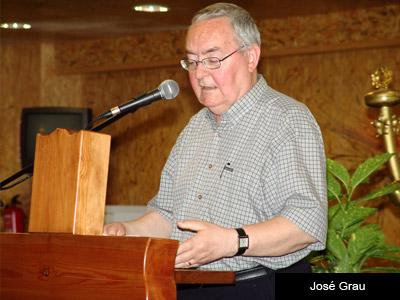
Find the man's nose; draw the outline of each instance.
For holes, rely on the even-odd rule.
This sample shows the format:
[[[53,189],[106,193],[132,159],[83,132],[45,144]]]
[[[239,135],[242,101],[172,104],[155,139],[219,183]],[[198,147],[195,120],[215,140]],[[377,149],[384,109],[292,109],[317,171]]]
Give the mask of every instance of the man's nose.
[[[208,70],[202,62],[198,62],[197,66],[195,72],[194,70],[196,78],[199,79],[203,78],[204,76],[208,74]]]

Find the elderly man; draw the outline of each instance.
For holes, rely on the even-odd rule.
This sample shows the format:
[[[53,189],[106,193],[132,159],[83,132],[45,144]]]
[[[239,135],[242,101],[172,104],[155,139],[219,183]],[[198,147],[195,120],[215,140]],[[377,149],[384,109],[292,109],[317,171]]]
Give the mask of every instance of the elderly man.
[[[221,286],[182,287],[177,295],[182,299],[274,299],[274,272],[307,272],[310,268],[303,259],[310,251],[323,249],[325,245],[327,211],[324,149],[319,127],[309,111],[304,105],[272,89],[261,75],[257,74],[257,67],[260,57],[260,33],[247,11],[233,4],[217,3],[203,9],[194,17],[187,33],[186,44],[186,58],[181,61],[182,67],[187,70],[192,87],[199,102],[205,107],[193,117],[180,135],[163,169],[159,192],[149,203],[150,212],[136,221],[105,225],[104,233],[116,235],[133,234],[173,238],[181,241],[175,261],[177,268],[197,267],[201,269],[237,271],[237,281],[235,285]]]

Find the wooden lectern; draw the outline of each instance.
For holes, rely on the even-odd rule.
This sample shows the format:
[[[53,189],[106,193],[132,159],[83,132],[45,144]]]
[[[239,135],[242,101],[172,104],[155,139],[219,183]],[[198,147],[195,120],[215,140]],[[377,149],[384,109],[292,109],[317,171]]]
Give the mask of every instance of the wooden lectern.
[[[81,234],[101,234],[104,220],[106,192],[111,136],[88,131],[70,132],[64,129],[57,129],[48,135],[37,134],[36,143],[29,226],[29,232],[49,232]]]
[[[29,233],[0,233],[0,299],[128,299],[171,300],[176,299],[176,283],[234,283],[234,272],[213,272],[186,270],[174,270],[174,264],[178,243],[174,240],[145,237],[124,237],[102,236],[105,205],[105,190],[107,177],[110,137],[104,134],[82,131],[71,133],[59,128],[50,135],[37,137],[29,229]]]

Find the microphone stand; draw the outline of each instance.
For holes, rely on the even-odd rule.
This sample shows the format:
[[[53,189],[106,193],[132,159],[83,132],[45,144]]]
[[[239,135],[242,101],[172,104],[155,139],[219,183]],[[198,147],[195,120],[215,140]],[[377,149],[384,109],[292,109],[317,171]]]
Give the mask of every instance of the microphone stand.
[[[11,176],[0,182],[0,191],[9,189],[23,182],[33,176],[33,162]],[[110,117],[100,124],[92,128],[93,123],[97,121],[101,120],[101,118],[97,118],[92,122],[88,123],[84,130],[90,130],[88,131],[98,132],[109,125],[115,122],[129,113],[136,111],[139,108],[135,108],[130,111],[126,112],[121,112],[120,114]],[[24,175],[26,175],[26,177],[10,185],[9,184],[13,182]]]

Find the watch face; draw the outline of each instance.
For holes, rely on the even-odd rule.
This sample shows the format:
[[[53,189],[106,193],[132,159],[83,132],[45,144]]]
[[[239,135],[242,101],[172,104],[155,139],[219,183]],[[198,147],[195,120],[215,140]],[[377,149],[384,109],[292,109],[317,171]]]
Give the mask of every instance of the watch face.
[[[239,247],[242,248],[248,248],[249,244],[249,242],[248,238],[240,238],[239,241]]]

